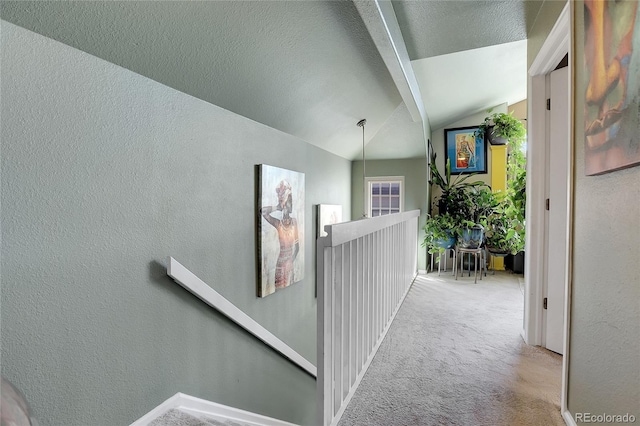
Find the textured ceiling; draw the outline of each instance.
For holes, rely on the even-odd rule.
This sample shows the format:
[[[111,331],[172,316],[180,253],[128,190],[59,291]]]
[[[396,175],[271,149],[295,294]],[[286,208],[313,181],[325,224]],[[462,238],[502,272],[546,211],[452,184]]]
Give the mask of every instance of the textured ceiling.
[[[411,61],[456,52],[526,39],[527,28],[531,28],[543,1],[522,0],[456,1],[451,0],[407,1],[393,0],[393,7],[404,37]]]
[[[186,93],[292,135],[348,159],[361,157],[362,133],[355,123],[366,117],[367,159],[425,157],[422,124],[413,122],[394,82],[355,5],[346,1],[1,1],[0,16],[6,20],[99,57]],[[457,73],[451,66],[459,66],[460,59],[451,64],[446,56],[439,62],[423,62],[439,55],[524,39],[541,3],[537,1],[430,1],[393,1],[393,7],[416,74],[432,127],[441,122],[454,121],[468,111],[507,101],[500,73],[490,73],[481,81],[476,78],[477,59],[467,59],[469,73]],[[479,87],[493,87],[493,100],[477,108]]]
[[[359,15],[351,2],[323,1],[297,2],[281,1],[194,1],[172,2],[159,1],[105,2],[6,2],[2,1],[2,18],[102,58],[186,93],[295,136],[346,158],[352,158],[361,152],[361,133],[356,124],[361,118],[367,118],[369,132],[376,133],[402,100]]]

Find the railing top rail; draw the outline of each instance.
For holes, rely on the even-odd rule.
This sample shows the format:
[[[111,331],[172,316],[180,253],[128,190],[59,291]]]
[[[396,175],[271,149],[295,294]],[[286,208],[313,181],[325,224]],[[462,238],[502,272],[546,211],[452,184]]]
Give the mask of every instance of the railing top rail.
[[[419,216],[421,211],[419,209],[410,211],[348,222],[325,226],[325,230],[328,235],[318,239],[327,247],[334,247],[386,228]]]

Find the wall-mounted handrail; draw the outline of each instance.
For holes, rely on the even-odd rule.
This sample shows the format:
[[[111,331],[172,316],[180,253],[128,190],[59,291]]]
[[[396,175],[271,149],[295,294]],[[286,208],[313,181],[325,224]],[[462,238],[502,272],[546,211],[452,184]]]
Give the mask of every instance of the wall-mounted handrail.
[[[216,309],[237,324],[307,372],[315,378],[317,374],[317,369],[314,365],[269,331],[213,289],[185,267],[173,258],[169,257],[167,263],[167,274],[173,278],[176,282],[189,291],[208,305]]]
[[[326,226],[327,236],[317,239],[318,334],[318,424],[322,426],[337,424],[364,375],[417,274],[417,242],[419,209],[409,212]]]

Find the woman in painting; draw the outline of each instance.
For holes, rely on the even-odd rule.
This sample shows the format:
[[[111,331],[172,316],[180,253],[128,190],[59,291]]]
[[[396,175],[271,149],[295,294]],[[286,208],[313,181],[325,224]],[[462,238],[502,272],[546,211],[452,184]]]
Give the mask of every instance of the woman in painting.
[[[466,140],[467,135],[461,135],[461,140],[459,141],[456,159],[457,159],[456,167],[459,169],[463,169],[475,167],[475,155],[470,146],[469,141]]]
[[[291,217],[292,207],[292,189],[290,184],[286,180],[282,180],[275,189],[278,197],[278,206],[266,206],[261,209],[261,213],[264,219],[274,227],[277,231],[279,239],[280,250],[276,265],[275,278],[275,286],[277,289],[286,287],[293,283],[294,261],[299,251],[298,228],[296,219]],[[276,209],[282,212],[281,219],[278,219],[270,214]]]

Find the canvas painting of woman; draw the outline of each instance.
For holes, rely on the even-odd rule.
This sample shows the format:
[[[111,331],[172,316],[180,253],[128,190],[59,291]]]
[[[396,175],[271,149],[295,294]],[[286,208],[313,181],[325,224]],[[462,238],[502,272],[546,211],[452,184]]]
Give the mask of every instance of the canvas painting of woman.
[[[305,206],[304,191],[304,174],[297,172],[261,164],[260,169],[259,220],[259,251],[260,273],[258,292],[258,296],[264,297],[302,280],[304,276],[304,210]]]

